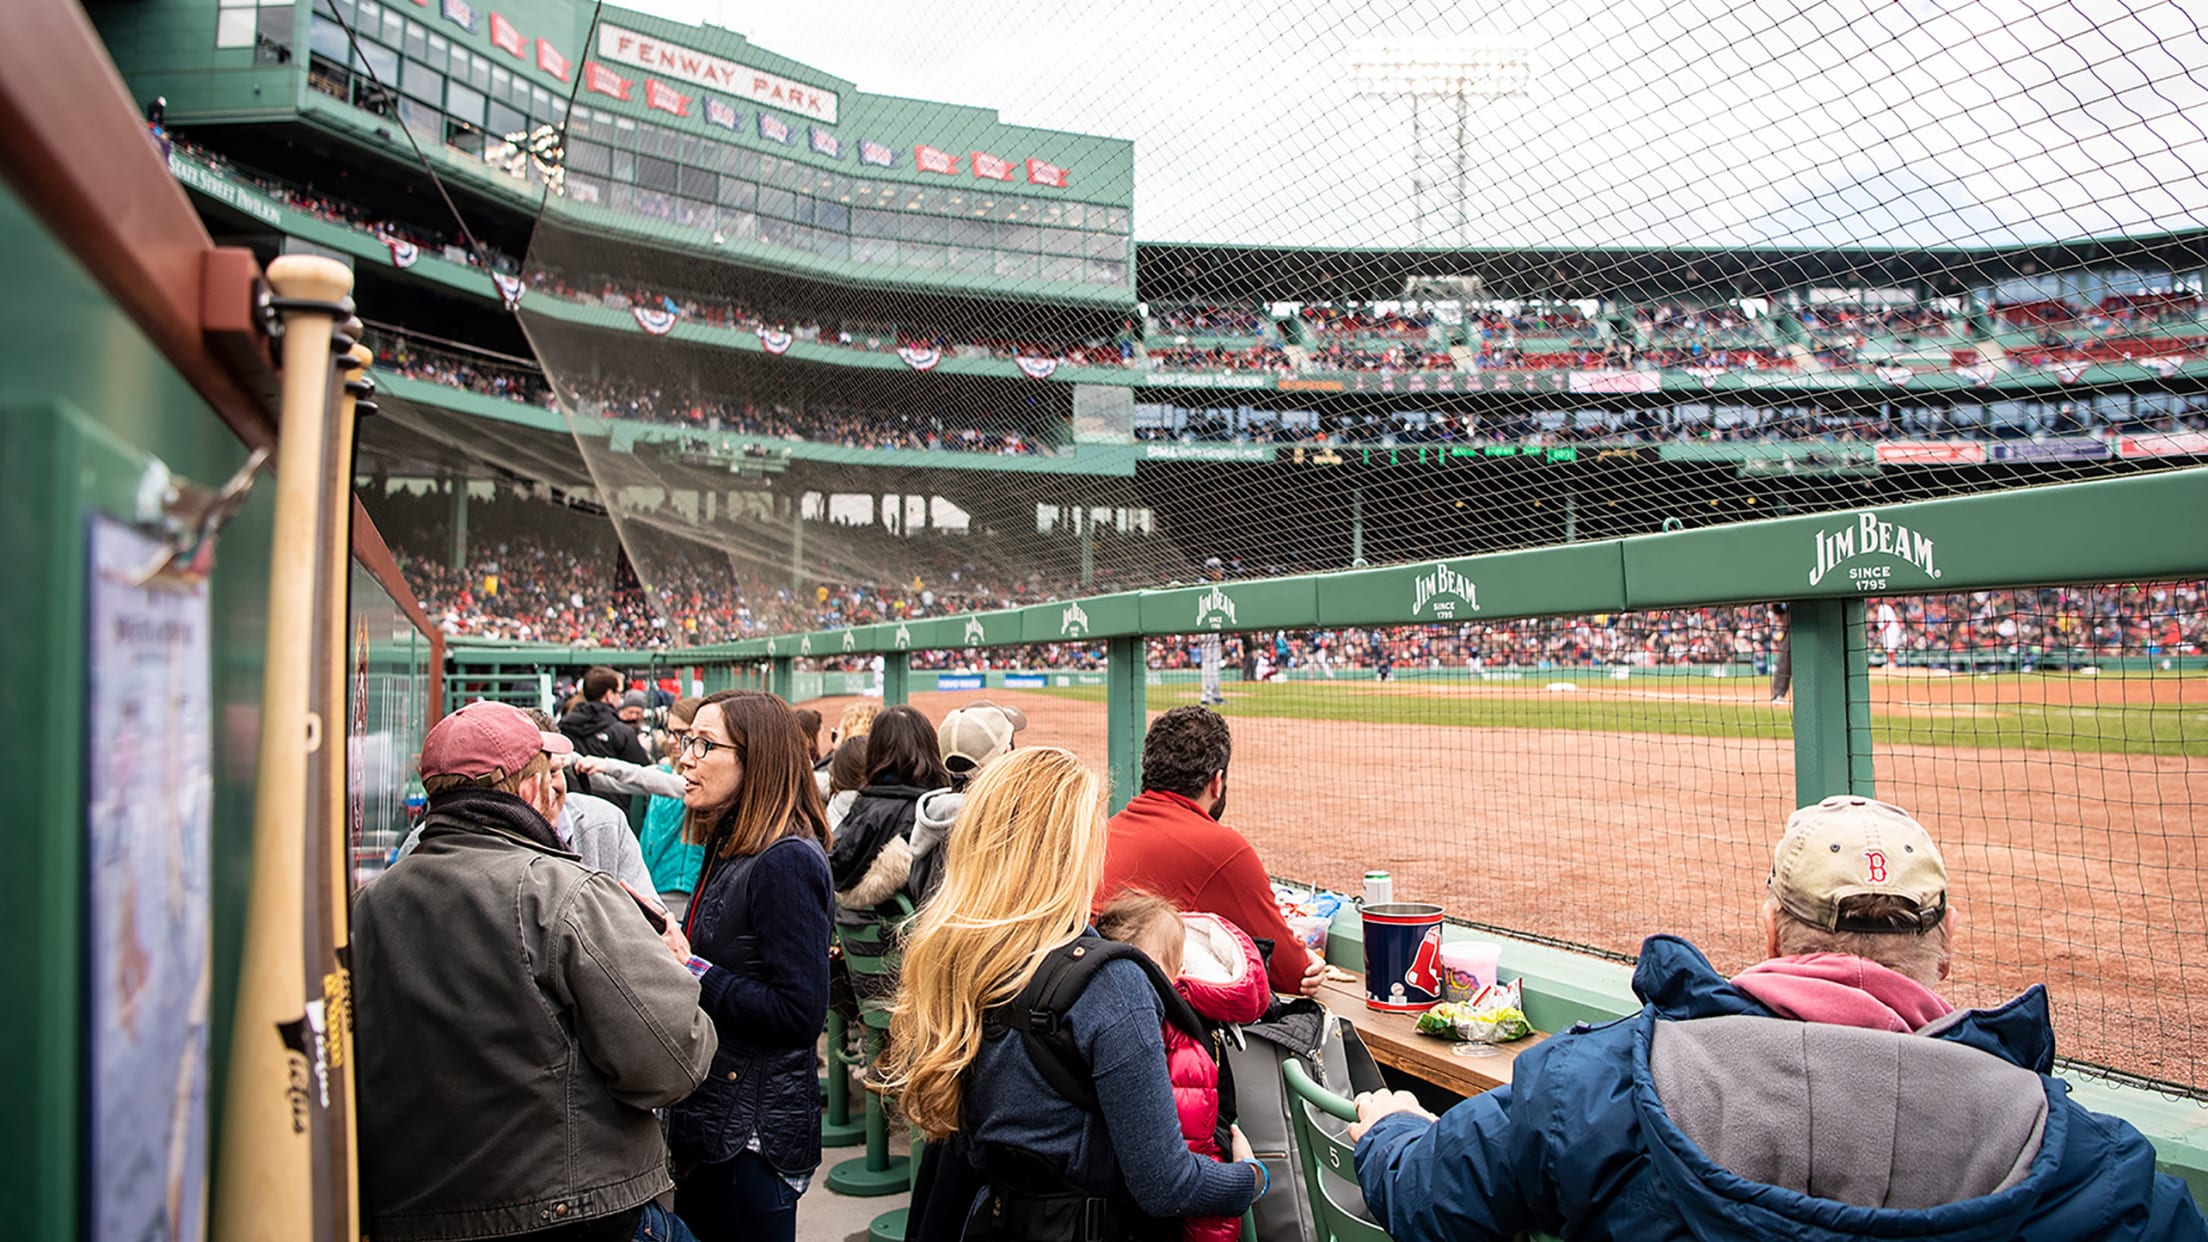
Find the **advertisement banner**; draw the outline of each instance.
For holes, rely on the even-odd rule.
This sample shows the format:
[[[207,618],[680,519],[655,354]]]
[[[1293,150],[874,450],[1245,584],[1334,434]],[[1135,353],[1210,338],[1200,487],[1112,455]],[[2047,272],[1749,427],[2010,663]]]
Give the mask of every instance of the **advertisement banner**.
[[[1972,441],[1895,441],[1876,445],[1876,460],[1881,464],[1978,464],[1987,460],[1986,445]]]
[[[2109,445],[2101,439],[2086,437],[2073,437],[2034,441],[1998,443],[1991,447],[1991,459],[2000,461],[2031,462],[2082,461],[2107,459],[2110,455]]]
[[[937,676],[936,687],[937,691],[971,691],[983,689],[985,678],[981,675],[958,675],[945,674]]]
[[[1049,678],[1044,674],[1026,674],[1006,673],[1002,679],[1002,687],[1008,689],[1038,689],[1047,688]]]
[[[601,23],[596,52],[601,59],[644,68],[691,83],[714,88],[759,104],[771,105],[831,125],[837,120],[839,98],[835,92],[802,83],[615,25]]]
[[[1570,372],[1567,381],[1567,391],[1578,393],[1612,394],[1625,393],[1652,393],[1661,390],[1661,375],[1655,371],[1592,370]]]
[[[2153,433],[2123,437],[2120,443],[2121,456],[2129,457],[2208,456],[2208,432],[2173,432],[2169,433]]]

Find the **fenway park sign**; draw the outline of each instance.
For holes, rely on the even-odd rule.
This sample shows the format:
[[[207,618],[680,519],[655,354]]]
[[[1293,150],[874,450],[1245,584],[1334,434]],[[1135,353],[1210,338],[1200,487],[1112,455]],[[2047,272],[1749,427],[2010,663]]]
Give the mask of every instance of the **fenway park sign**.
[[[599,59],[631,65],[749,99],[752,103],[778,108],[830,124],[837,122],[839,101],[836,93],[614,25],[600,24],[597,51]]]

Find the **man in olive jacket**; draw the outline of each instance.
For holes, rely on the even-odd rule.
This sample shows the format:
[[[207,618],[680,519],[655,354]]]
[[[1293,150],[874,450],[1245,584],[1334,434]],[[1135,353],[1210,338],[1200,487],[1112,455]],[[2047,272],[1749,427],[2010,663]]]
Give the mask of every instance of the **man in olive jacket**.
[[[717,1045],[679,929],[656,930],[633,895],[565,850],[543,812],[556,804],[552,763],[573,745],[507,705],[479,701],[438,722],[424,742],[419,769],[431,799],[418,849],[360,893],[353,926],[360,1170],[368,1234],[380,1241],[527,1237],[568,1242],[628,1240],[654,1197],[671,1188],[666,1147],[652,1110],[685,1098],[705,1076]]]

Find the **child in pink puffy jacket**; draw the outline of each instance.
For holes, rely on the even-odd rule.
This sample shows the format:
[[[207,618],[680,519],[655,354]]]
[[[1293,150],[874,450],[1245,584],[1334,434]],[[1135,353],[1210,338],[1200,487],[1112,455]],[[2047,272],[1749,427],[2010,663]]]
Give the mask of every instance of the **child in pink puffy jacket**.
[[[1210,913],[1181,913],[1169,901],[1140,890],[1127,890],[1097,913],[1096,928],[1105,938],[1134,944],[1157,964],[1200,1017],[1215,1023],[1250,1023],[1262,1018],[1273,1000],[1263,962],[1250,938],[1230,921]],[[1214,1051],[1169,1022],[1162,1025],[1167,1061],[1183,1138],[1196,1154],[1223,1160],[1219,1111],[1219,1070]],[[1227,1217],[1191,1217],[1183,1220],[1183,1242],[1233,1242],[1240,1237],[1241,1220]]]

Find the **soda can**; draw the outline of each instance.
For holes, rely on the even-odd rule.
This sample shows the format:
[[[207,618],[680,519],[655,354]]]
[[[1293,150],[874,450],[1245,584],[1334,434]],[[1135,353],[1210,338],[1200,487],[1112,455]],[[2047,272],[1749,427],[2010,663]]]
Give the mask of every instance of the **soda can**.
[[[1392,903],[1392,878],[1389,872],[1381,870],[1373,870],[1365,873],[1363,882],[1364,892],[1364,903],[1367,908]]]

